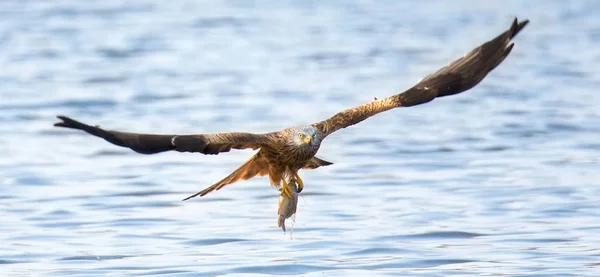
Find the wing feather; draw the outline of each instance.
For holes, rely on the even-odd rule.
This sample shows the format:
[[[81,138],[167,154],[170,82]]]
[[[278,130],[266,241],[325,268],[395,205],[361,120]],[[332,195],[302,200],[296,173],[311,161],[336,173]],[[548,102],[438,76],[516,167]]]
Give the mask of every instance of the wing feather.
[[[414,106],[429,102],[438,97],[453,95],[467,90],[478,84],[485,76],[502,62],[514,47],[511,41],[530,21],[526,20],[520,22],[515,18],[510,28],[490,41],[486,42],[467,53],[463,56],[422,79],[415,85],[402,93],[378,100],[373,101],[341,112],[326,120],[313,124],[316,129],[320,131],[322,136],[324,137],[338,130],[358,123],[374,115],[394,108]]]
[[[257,134],[236,132],[226,133],[201,134],[187,135],[171,135],[149,134],[122,132],[111,130],[106,130],[96,126],[91,126],[80,122],[65,116],[56,116],[63,121],[54,124],[54,126],[81,130],[95,136],[100,137],[113,144],[120,146],[129,148],[136,152],[144,154],[153,154],[166,151],[195,152],[205,154],[217,154],[230,151],[232,149],[256,149],[269,145],[269,134]]]

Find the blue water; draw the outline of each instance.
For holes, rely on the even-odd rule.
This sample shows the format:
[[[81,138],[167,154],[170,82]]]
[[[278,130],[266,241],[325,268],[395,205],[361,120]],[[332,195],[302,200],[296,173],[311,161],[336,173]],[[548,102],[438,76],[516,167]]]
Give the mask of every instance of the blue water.
[[[0,276],[267,276],[281,274],[307,276],[600,276],[600,16],[599,1],[360,1],[342,3],[333,1],[22,1],[0,1]],[[237,183],[206,197],[185,202],[179,200],[219,180],[252,155],[252,151],[236,151],[216,156],[181,153],[140,155],[79,132],[51,127],[58,113],[111,129],[167,133],[194,133],[232,131],[265,132],[318,121],[347,108],[406,89],[421,78],[507,28],[515,15],[532,22],[515,40],[516,45],[510,57],[473,90],[416,107],[390,111],[328,137],[318,155],[336,164],[327,168],[301,172],[306,184],[299,205],[293,232],[284,234],[277,226],[277,193],[264,177]]]

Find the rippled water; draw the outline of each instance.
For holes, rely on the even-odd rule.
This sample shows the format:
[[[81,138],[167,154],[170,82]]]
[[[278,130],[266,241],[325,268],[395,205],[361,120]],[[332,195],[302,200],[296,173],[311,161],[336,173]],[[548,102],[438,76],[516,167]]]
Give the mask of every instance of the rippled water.
[[[0,134],[0,273],[4,276],[131,276],[154,275],[189,276],[262,276],[279,274],[318,276],[600,276],[600,107],[600,7],[596,1],[365,1],[341,3],[333,1],[174,1],[0,1]],[[239,151],[217,156],[177,153],[143,156],[79,132],[53,128],[55,114],[65,114],[90,123],[121,130],[170,133],[236,131],[265,132],[318,121],[343,109],[409,88],[415,81],[507,28],[515,15],[532,21],[518,38],[511,56],[480,85],[467,93],[437,100],[426,105],[387,112],[327,138],[318,155],[336,164],[319,170],[301,172],[307,186],[301,197],[293,233],[284,234],[276,225],[277,193],[264,177],[237,183],[204,198],[183,202],[179,200],[221,179],[251,155],[251,151]]]

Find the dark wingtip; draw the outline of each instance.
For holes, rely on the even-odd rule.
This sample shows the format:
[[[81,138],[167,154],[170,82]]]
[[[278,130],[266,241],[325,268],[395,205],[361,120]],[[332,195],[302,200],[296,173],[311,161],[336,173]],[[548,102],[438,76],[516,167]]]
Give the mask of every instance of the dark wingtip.
[[[515,18],[511,27],[511,39],[515,37],[529,22],[528,18],[522,21],[520,23],[516,17]]]
[[[57,115],[56,117],[61,120],[62,120],[62,122],[58,122],[54,124],[54,126],[59,127],[67,127],[66,122],[69,118],[63,115]]]
[[[58,120],[59,119],[63,121],[62,122],[58,122],[54,124],[54,126],[59,127],[71,128],[76,129],[86,130],[89,126],[66,116],[62,115],[57,115]]]

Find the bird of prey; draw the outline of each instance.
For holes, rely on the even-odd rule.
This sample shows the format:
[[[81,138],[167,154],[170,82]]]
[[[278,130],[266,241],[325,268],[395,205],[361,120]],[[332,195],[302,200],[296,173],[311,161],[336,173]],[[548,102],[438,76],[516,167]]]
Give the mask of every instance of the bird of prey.
[[[325,120],[309,125],[292,127],[273,132],[259,134],[238,132],[178,135],[131,133],[105,129],[85,124],[65,116],[58,116],[62,121],[55,124],[55,126],[82,130],[116,145],[129,148],[138,153],[151,154],[167,151],[192,152],[214,155],[234,149],[259,149],[253,156],[228,176],[203,190],[182,200],[205,195],[240,180],[247,180],[256,176],[268,176],[271,185],[281,189],[281,194],[291,198],[290,181],[298,185],[298,193],[303,190],[304,184],[298,174],[299,169],[312,169],[333,164],[315,156],[323,140],[336,131],[356,124],[374,115],[394,108],[415,106],[431,101],[435,98],[457,94],[472,88],[503,61],[511,51],[514,45],[510,40],[522,30],[527,24],[529,20],[519,21],[515,18],[510,28],[493,39],[482,44],[461,57],[422,79],[415,85],[404,92],[342,111]]]

